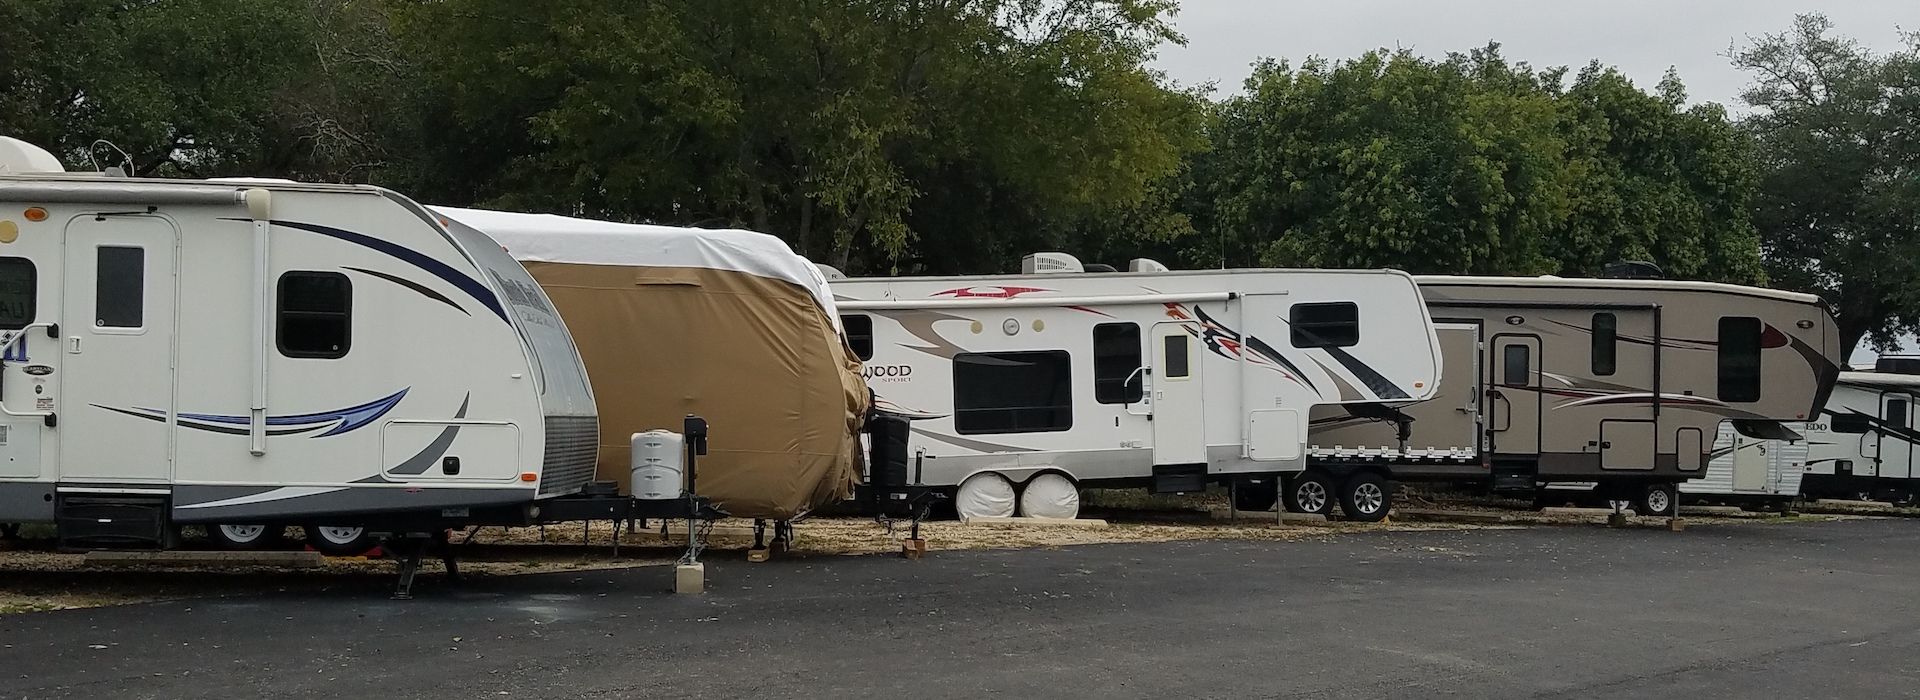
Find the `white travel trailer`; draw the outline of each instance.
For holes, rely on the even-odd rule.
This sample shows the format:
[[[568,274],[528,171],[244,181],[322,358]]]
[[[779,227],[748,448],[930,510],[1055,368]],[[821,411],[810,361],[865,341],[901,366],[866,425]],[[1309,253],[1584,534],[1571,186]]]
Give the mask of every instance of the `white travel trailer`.
[[[1810,453],[1808,441],[1758,438],[1740,433],[1730,421],[1720,425],[1707,468],[1702,477],[1678,484],[1682,502],[1692,502],[1747,506],[1788,506],[1800,496],[1803,475]],[[1805,424],[1788,424],[1789,429],[1802,430]]]
[[[962,516],[1003,515],[1074,517],[1080,486],[1150,486],[1155,492],[1194,492],[1216,483],[1297,472],[1305,466],[1308,415],[1313,407],[1328,404],[1388,404],[1429,399],[1440,379],[1439,344],[1419,290],[1411,277],[1397,271],[1233,270],[1170,272],[1152,261],[1136,261],[1129,273],[1088,273],[1070,256],[1049,253],[1028,257],[1023,275],[831,280],[847,334],[882,409],[912,417],[921,483],[953,490]],[[1378,520],[1390,508],[1387,485],[1375,474],[1359,474],[1336,489],[1351,515]]]
[[[403,196],[374,187],[253,180],[205,181],[132,179],[60,173],[57,159],[17,140],[0,140],[0,523],[53,522],[67,546],[168,545],[178,524],[200,523],[232,544],[249,544],[291,525],[307,526],[309,542],[323,549],[360,547],[368,531],[461,521],[491,512],[526,516],[536,502],[581,490],[595,472],[595,403],[568,332],[528,273],[487,236],[435,216]]]
[[[1859,500],[1882,500],[1901,505],[1912,505],[1920,493],[1920,474],[1915,471],[1916,447],[1920,434],[1915,428],[1914,407],[1920,400],[1920,375],[1879,371],[1871,372],[1843,372],[1819,419],[1806,427],[1810,453],[1801,493],[1810,498],[1841,498]],[[1896,360],[1882,359],[1879,369],[1907,369]]]
[[[1800,497],[1803,472],[1808,468],[1809,448],[1806,439],[1790,440],[1761,438],[1741,434],[1730,420],[1721,423],[1709,454],[1706,468],[1700,477],[1678,483],[1678,492],[1681,503],[1733,505],[1754,509],[1765,507],[1787,508]],[[1593,482],[1556,482],[1544,486],[1552,493],[1544,494],[1540,502],[1551,503],[1558,497],[1604,503]],[[1788,428],[1797,431],[1805,430],[1805,424],[1789,424]]]

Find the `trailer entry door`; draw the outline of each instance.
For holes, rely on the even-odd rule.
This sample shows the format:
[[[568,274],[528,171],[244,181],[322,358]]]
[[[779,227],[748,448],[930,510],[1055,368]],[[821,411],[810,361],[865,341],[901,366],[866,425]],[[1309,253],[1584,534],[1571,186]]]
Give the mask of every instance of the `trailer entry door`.
[[[60,437],[60,473],[62,480],[95,483],[165,483],[171,478],[171,427],[174,417],[173,354],[176,230],[169,220],[156,216],[139,214],[78,217],[67,226],[60,344],[63,357],[56,432]]]
[[[1495,374],[1489,405],[1494,453],[1533,456],[1540,451],[1541,407],[1540,384],[1541,344],[1537,336],[1526,335],[1496,335],[1490,349],[1490,362]]]
[[[1151,387],[1154,463],[1158,465],[1204,464],[1207,460],[1206,451],[1202,370],[1204,352],[1185,323],[1161,323],[1154,326],[1152,346],[1154,373]]]

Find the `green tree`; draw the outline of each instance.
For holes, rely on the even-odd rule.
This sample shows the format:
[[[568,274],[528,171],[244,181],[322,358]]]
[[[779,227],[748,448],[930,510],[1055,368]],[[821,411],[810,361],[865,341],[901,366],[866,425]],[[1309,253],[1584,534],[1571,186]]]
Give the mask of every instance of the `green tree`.
[[[420,46],[432,91],[425,135],[431,171],[462,170],[435,191],[443,199],[611,218],[702,225],[739,225],[780,234],[812,258],[858,269],[955,272],[998,265],[1023,242],[1069,239],[1108,212],[1137,213],[1155,206],[1155,186],[1175,174],[1196,142],[1197,101],[1143,67],[1153,47],[1176,38],[1165,19],[1171,0],[905,0],[603,3],[592,0],[470,0],[413,5],[402,16],[409,45]]]
[[[0,131],[52,149],[74,167],[124,166],[134,175],[268,175],[315,174],[308,166],[316,152],[340,151],[330,141],[345,131],[334,113],[317,111],[315,97],[329,82],[315,79],[321,16],[355,5],[351,1],[256,2],[249,0],[70,0],[62,2],[0,2]]]
[[[1734,64],[1752,73],[1756,82],[1743,96],[1755,113],[1742,123],[1755,139],[1760,184],[1753,215],[1763,241],[1768,272],[1776,284],[1820,294],[1836,307],[1842,342],[1849,354],[1865,338],[1884,348],[1902,334],[1920,329],[1920,37],[1908,35],[1903,49],[1882,56],[1851,40],[1833,35],[1831,22],[1819,14],[1799,16],[1789,31],[1760,37],[1733,55]]]

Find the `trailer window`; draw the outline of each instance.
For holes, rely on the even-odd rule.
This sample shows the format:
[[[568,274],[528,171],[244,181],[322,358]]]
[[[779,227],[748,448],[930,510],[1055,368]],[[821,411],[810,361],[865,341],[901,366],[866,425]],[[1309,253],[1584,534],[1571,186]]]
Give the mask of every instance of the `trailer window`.
[[[1069,430],[1072,424],[1072,391],[1070,357],[1064,350],[1029,352],[975,353],[956,355],[953,361],[955,428],[961,434],[1045,432]]]
[[[1290,311],[1291,342],[1295,348],[1345,347],[1357,345],[1359,340],[1358,305],[1350,302],[1295,304]]]
[[[1872,422],[1870,417],[1856,413],[1835,415],[1830,424],[1831,431],[1836,433],[1863,434],[1871,430]]]
[[[336,359],[345,356],[349,350],[351,337],[351,283],[345,275],[333,272],[291,271],[280,276],[277,287],[277,342],[280,352],[289,358]]]
[[[1530,346],[1519,344],[1506,345],[1503,351],[1503,383],[1508,386],[1517,387],[1526,387],[1531,385],[1531,350]]]
[[[1885,413],[1885,420],[1892,428],[1908,428],[1909,401],[1902,399],[1895,399],[1887,401]]]
[[[29,259],[16,257],[0,257],[0,330],[19,330],[32,323],[36,314],[37,286],[37,269]]]
[[[1762,324],[1759,319],[1751,317],[1723,317],[1719,320],[1718,337],[1718,399],[1729,402],[1757,402],[1761,395],[1761,362]]]
[[[1591,371],[1596,376],[1608,376],[1616,373],[1617,317],[1611,313],[1597,313],[1592,316],[1591,333]]]
[[[1163,337],[1163,358],[1165,366],[1165,378],[1171,380],[1187,379],[1190,375],[1189,356],[1189,338],[1184,335],[1168,335]]]
[[[848,342],[858,358],[863,361],[871,360],[874,354],[873,333],[873,322],[872,317],[865,315],[842,315],[840,320]]]
[[[117,246],[102,246],[97,248],[95,281],[96,291],[95,326],[105,328],[138,328],[143,326],[144,288],[144,248]]]
[[[1140,325],[1133,323],[1106,323],[1094,325],[1093,331],[1095,399],[1101,404],[1130,404],[1140,402],[1143,397],[1142,347]]]

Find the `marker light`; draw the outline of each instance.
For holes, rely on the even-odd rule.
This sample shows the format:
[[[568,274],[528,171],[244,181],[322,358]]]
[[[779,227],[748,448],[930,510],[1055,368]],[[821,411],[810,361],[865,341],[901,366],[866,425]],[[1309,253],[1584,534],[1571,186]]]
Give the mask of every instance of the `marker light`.
[[[538,474],[533,472],[524,472],[520,474],[520,481],[531,483],[538,480]]]
[[[24,216],[28,221],[35,222],[41,222],[46,220],[49,216],[48,211],[44,208],[38,206],[27,208],[24,212]]]

